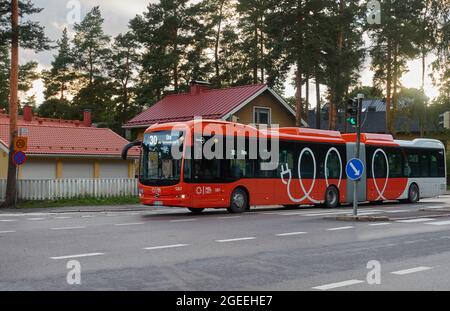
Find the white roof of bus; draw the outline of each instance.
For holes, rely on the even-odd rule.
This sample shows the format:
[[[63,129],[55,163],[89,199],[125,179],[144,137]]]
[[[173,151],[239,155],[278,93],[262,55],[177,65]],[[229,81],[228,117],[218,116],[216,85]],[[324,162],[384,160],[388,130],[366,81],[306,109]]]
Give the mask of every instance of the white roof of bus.
[[[428,139],[418,138],[420,139],[415,139],[411,141],[403,140],[395,140],[395,142],[401,146],[406,147],[411,147],[428,148],[432,148],[445,149],[444,145],[441,141],[433,139]]]

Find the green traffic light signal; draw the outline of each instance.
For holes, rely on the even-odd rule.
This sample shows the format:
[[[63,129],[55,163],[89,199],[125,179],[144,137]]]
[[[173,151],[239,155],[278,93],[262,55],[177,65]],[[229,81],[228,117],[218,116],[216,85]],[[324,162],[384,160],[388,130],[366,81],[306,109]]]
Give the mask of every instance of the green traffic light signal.
[[[348,119],[347,117],[347,122],[350,123],[350,124],[355,126],[357,123],[357,119],[354,117],[349,117]]]

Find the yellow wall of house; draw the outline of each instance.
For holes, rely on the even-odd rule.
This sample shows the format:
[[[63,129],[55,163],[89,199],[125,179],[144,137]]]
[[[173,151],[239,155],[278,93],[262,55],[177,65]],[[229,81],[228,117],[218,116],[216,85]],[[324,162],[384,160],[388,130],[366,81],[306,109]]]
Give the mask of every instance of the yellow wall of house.
[[[271,120],[272,124],[277,124],[281,127],[290,127],[295,126],[295,116],[293,115],[275,99],[272,95],[268,93],[264,93],[256,98],[236,113],[233,115],[238,118],[238,123],[247,124],[254,123],[253,116],[254,118],[254,107],[264,107],[271,108]]]
[[[0,178],[7,178],[8,162],[8,154],[2,150],[0,150]]]
[[[131,159],[127,161],[110,159],[66,158],[41,157],[37,158],[29,157],[24,166],[19,167],[18,174],[19,179],[25,179],[29,178],[33,179],[62,178],[134,178],[134,164],[135,160]],[[7,164],[7,157],[4,157],[3,152],[0,150],[0,178],[6,178]],[[82,176],[69,176],[72,174],[84,173]]]

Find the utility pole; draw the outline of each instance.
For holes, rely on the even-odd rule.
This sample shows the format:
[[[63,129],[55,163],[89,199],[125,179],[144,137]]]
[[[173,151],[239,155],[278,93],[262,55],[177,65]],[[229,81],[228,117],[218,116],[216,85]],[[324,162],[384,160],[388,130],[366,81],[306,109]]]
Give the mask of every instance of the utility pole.
[[[3,207],[16,207],[17,199],[16,200],[17,177],[17,168],[13,162],[12,159],[14,151],[14,143],[18,130],[17,124],[18,110],[18,87],[19,65],[19,9],[18,0],[11,0],[11,6],[12,10],[11,15],[11,29],[12,33],[11,40],[11,59],[10,82],[9,118],[10,132],[8,167],[6,194],[5,202],[3,203]]]
[[[362,102],[364,98],[364,94],[358,94],[357,99],[358,106],[357,107],[356,133],[356,141],[355,158],[358,159],[360,158],[360,145],[361,141],[360,137],[361,131],[361,118],[362,106]],[[353,194],[353,216],[357,216],[358,202],[358,188],[359,179],[358,179],[354,181]]]

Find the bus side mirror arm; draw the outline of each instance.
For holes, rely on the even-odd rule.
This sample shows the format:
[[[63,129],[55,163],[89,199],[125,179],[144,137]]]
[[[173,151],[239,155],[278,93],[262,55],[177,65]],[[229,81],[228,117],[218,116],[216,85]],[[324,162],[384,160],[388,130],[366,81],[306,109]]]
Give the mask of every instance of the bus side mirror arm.
[[[135,141],[130,143],[124,146],[123,150],[121,155],[123,160],[126,160],[127,158],[129,149],[134,148],[132,147],[140,146],[142,145],[142,141],[138,140]]]

